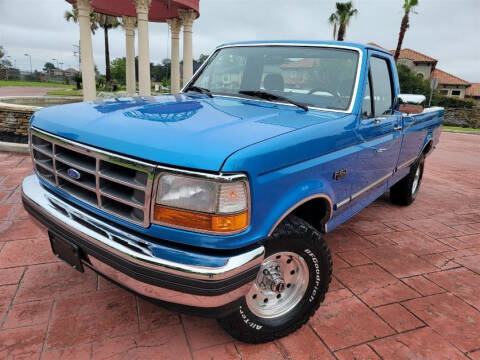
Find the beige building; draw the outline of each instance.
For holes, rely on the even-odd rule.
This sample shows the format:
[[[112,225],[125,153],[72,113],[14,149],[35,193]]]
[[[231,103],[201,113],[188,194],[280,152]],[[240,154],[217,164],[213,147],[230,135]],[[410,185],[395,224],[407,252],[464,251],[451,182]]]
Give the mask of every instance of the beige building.
[[[408,48],[405,48],[400,51],[400,55],[397,63],[406,65],[418,76],[427,80],[435,78],[438,82],[437,89],[441,95],[462,98],[469,95],[469,89],[472,84],[458,77],[436,68],[437,60],[419,52]],[[473,97],[475,92],[478,101],[480,98],[480,89],[472,91],[470,96]],[[375,46],[384,49],[384,48],[374,43],[370,42],[369,45]],[[395,50],[389,50],[394,56]]]
[[[418,76],[428,80],[431,76],[432,72],[434,71],[438,61],[437,60],[426,55],[411,49],[405,48],[400,51],[400,55],[397,63],[403,64],[410,68]],[[395,53],[394,49],[389,51],[393,54]]]
[[[435,69],[432,73],[431,77],[438,80],[438,85],[437,89],[440,94],[446,96],[450,96],[462,98],[465,98],[466,89],[472,85],[468,82],[460,78],[439,69]]]

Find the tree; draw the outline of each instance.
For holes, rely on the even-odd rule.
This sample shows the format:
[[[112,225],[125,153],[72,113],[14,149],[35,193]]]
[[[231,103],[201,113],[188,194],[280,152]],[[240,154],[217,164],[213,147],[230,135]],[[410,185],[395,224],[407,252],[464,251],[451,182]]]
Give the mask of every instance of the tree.
[[[201,54],[199,58],[196,60],[199,65],[203,64],[207,59],[210,56],[203,54]]]
[[[0,60],[0,65],[1,65],[6,68],[11,68],[12,66],[12,62],[7,59],[2,59],[4,60]]]
[[[109,85],[111,80],[110,58],[109,49],[109,45],[108,30],[116,28],[120,25],[120,23],[117,17],[101,14],[96,14],[96,21],[99,27],[103,28],[104,32],[105,52],[105,58],[106,72],[105,76],[107,85]]]
[[[428,99],[431,91],[429,81],[421,77],[416,74],[407,66],[403,64],[397,64],[397,69],[398,73],[401,92],[407,94],[419,94],[423,95]]]
[[[112,79],[123,85],[126,83],[126,58],[125,57],[121,58],[117,58],[111,61],[111,75]]]
[[[414,73],[409,67],[403,64],[397,64],[397,68],[399,79],[401,92],[407,94],[415,94],[424,95],[428,101],[431,91],[429,80],[423,78]],[[439,106],[455,108],[473,108],[476,104],[474,100],[466,99],[461,99],[453,97],[444,96],[433,90],[431,105],[434,106]]]
[[[0,59],[4,57],[5,53],[3,46],[0,45]]]
[[[76,4],[72,4],[72,11],[65,11],[64,16],[65,20],[68,22],[72,21],[75,23],[79,22],[78,21],[78,10]],[[96,16],[93,10],[90,14],[90,27],[93,35],[98,28],[98,26],[96,20]]]
[[[76,89],[79,90],[81,89],[82,79],[82,75],[80,71],[74,74],[73,79],[75,81],[76,85]]]
[[[401,24],[400,29],[397,45],[396,52],[395,50],[394,59],[396,63],[400,55],[400,52],[405,34],[407,30],[409,27],[409,15],[412,10],[414,13],[414,7],[418,5],[418,0],[404,0],[403,9],[404,9],[404,13]]]
[[[46,62],[43,68],[43,71],[47,73],[54,70],[55,69],[55,65],[54,64],[50,62]]]
[[[333,36],[334,40],[338,27],[338,32],[337,41],[343,41],[346,33],[346,29],[348,26],[351,18],[358,13],[358,10],[354,8],[352,2],[350,1],[345,3],[339,2],[336,3],[336,11],[330,15],[328,21],[333,27]]]
[[[91,31],[94,35],[96,31],[100,27],[104,29],[105,55],[106,75],[106,79],[107,85],[111,81],[110,61],[109,46],[108,31],[117,27],[121,24],[120,23],[117,17],[92,12],[90,14]],[[78,20],[78,10],[75,4],[72,4],[72,11],[65,11],[64,18],[68,21],[72,20],[75,24]]]

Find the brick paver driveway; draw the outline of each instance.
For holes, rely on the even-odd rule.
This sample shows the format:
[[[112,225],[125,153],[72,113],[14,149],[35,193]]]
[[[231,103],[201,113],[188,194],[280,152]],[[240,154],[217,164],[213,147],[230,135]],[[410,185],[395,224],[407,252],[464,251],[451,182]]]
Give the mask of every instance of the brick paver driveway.
[[[480,359],[480,136],[444,133],[438,148],[427,161],[424,181],[416,202],[408,208],[394,206],[382,198],[326,238],[334,254],[334,279],[325,301],[308,325],[289,337],[267,344],[255,346],[236,342],[220,329],[214,320],[181,315],[150,304],[96,276],[93,272],[78,273],[52,256],[45,231],[32,223],[20,204],[19,182],[32,170],[28,157],[0,153],[0,325],[0,358],[45,359],[150,359],[289,359],[378,359]]]

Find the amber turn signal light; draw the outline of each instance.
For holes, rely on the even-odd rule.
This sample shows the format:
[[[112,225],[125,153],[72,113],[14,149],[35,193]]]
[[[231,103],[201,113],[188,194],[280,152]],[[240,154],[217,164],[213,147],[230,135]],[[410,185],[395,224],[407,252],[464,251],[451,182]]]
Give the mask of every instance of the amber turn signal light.
[[[235,232],[244,229],[248,226],[248,214],[246,211],[241,213],[230,215],[208,214],[170,208],[159,205],[154,205],[154,220],[157,222],[175,226],[178,226],[194,230],[196,229],[205,231],[220,232]]]

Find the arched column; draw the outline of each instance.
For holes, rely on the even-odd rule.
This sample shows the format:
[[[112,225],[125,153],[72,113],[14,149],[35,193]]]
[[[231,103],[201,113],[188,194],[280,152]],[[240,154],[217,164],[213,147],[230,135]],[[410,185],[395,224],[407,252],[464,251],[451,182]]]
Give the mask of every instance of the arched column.
[[[179,34],[182,23],[180,19],[177,18],[167,19],[167,23],[169,24],[171,33],[171,93],[176,94],[180,92],[180,73],[179,50]]]
[[[183,84],[190,80],[193,75],[193,63],[192,44],[193,22],[196,18],[198,13],[192,10],[179,9],[179,15],[183,23]]]
[[[125,31],[126,43],[126,85],[127,95],[131,96],[135,95],[136,91],[135,64],[135,48],[134,44],[135,38],[135,23],[136,19],[133,17],[123,16],[123,23]]]
[[[150,62],[149,53],[149,44],[148,21],[148,15],[150,6],[152,0],[134,0],[137,16],[138,38],[138,61],[139,71],[138,69],[139,77],[139,96],[150,96],[151,94]]]
[[[91,30],[90,18],[90,14],[92,10],[90,3],[90,0],[77,0],[78,20],[80,31],[80,53],[82,77],[83,93],[83,97],[84,101],[96,100],[96,91],[95,76],[93,54]]]

